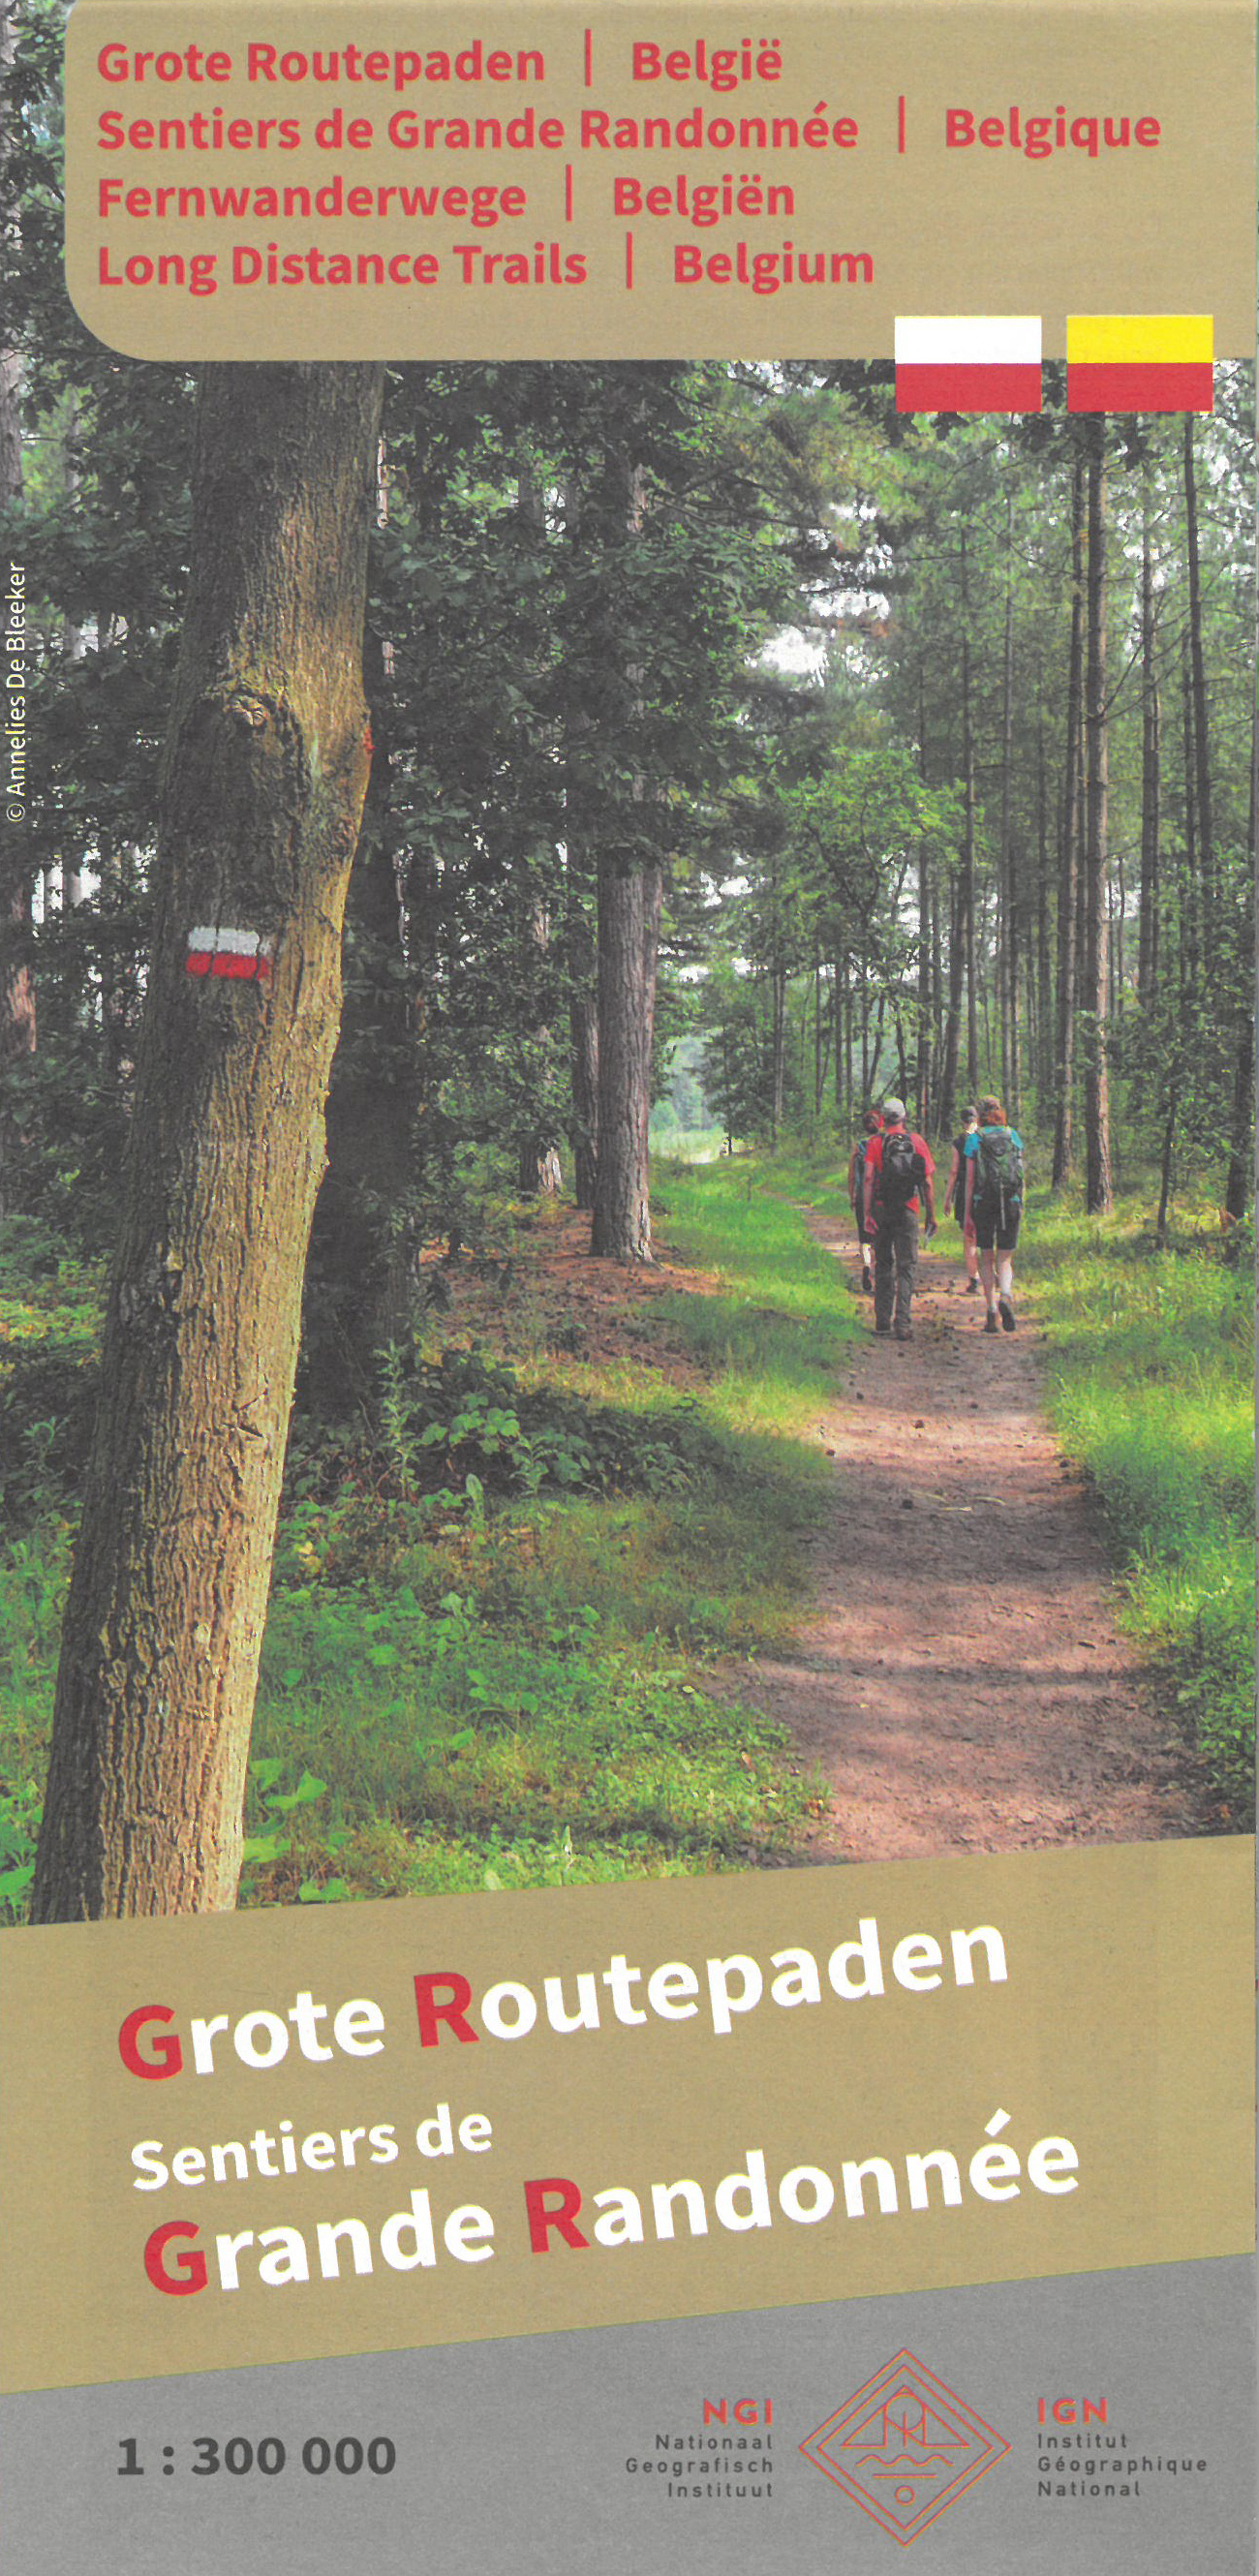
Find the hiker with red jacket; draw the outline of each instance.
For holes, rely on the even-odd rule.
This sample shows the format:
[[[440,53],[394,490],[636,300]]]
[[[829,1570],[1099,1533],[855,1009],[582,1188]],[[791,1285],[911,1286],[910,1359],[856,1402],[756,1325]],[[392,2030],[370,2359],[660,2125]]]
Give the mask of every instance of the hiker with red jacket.
[[[866,1161],[867,1229],[873,1234],[875,1333],[887,1336],[894,1329],[898,1342],[912,1337],[912,1300],[917,1281],[920,1206],[925,1201],[928,1239],[935,1231],[934,1160],[924,1139],[907,1128],[905,1104],[895,1097],[884,1102],[882,1132],[870,1140]]]
[[[1023,1140],[1006,1122],[1004,1107],[995,1096],[988,1095],[978,1103],[978,1126],[965,1143],[966,1190],[964,1232],[967,1240],[977,1245],[986,1302],[985,1333],[995,1335],[999,1327],[1012,1334],[1017,1328],[1012,1301],[1012,1266],[1022,1213],[1024,1183]]]
[[[873,1289],[872,1268],[872,1245],[866,1229],[866,1160],[871,1138],[879,1134],[882,1124],[881,1113],[869,1108],[863,1115],[861,1130],[850,1158],[848,1177],[848,1191],[854,1215],[862,1266],[862,1293],[871,1294]]]

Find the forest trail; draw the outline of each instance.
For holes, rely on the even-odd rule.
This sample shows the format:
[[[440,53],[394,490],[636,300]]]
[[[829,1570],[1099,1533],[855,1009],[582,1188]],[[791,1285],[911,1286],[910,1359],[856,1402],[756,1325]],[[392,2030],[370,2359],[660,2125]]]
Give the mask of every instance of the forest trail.
[[[817,1608],[787,1654],[757,1658],[731,1678],[740,1696],[787,1724],[803,1764],[822,1773],[830,1803],[805,1849],[808,1861],[868,1861],[943,1853],[1192,1836],[1205,1829],[1173,1718],[1161,1712],[1114,1620],[1107,1563],[1082,1480],[1060,1455],[1043,1414],[1038,1328],[1019,1300],[1016,1335],[985,1336],[983,1296],[966,1296],[955,1229],[946,1233],[954,1258],[923,1251],[911,1342],[874,1338],[871,1299],[860,1299],[867,1329],[844,1364],[833,1411],[818,1427],[836,1469],[835,1512],[816,1544]],[[808,1214],[812,1233],[859,1279],[851,1230]]]

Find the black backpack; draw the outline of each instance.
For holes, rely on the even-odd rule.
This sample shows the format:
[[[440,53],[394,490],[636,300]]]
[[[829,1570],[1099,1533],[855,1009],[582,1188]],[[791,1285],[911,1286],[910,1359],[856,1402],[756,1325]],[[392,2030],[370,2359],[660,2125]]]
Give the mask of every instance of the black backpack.
[[[904,1213],[926,1178],[926,1165],[907,1129],[900,1128],[884,1133],[878,1183],[878,1198],[882,1214],[893,1215]]]
[[[978,1142],[976,1180],[974,1197],[989,1207],[999,1203],[1002,1213],[1022,1206],[1024,1171],[1022,1155],[1011,1130],[1006,1127],[980,1129]]]

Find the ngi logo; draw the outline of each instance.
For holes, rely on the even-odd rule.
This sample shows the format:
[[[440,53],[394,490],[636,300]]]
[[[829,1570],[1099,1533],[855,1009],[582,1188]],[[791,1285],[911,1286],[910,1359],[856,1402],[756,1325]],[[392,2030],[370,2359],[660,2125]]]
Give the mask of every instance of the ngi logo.
[[[858,2390],[841,2409],[799,2446],[805,2456],[902,2545],[909,2545],[1008,2452],[1010,2446],[961,2399],[908,2351],[904,2349]]]

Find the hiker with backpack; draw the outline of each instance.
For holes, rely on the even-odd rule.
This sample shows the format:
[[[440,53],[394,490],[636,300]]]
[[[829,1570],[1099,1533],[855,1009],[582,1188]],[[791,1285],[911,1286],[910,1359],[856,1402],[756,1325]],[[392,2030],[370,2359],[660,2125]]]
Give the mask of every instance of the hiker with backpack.
[[[881,1133],[882,1121],[880,1112],[872,1108],[863,1113],[862,1127],[850,1158],[848,1177],[848,1189],[856,1227],[862,1267],[862,1294],[873,1294],[872,1261],[872,1244],[866,1229],[866,1159],[871,1138]]]
[[[912,1337],[912,1300],[917,1281],[920,1204],[925,1201],[927,1238],[935,1232],[934,1161],[924,1139],[907,1129],[905,1103],[893,1098],[884,1102],[882,1132],[871,1137],[866,1158],[867,1229],[872,1233],[874,1249],[874,1318],[876,1335],[894,1332],[898,1342]]]
[[[1024,1192],[1024,1150],[1022,1138],[1006,1122],[1004,1108],[996,1096],[985,1096],[978,1104],[978,1128],[965,1140],[966,1186],[964,1234],[977,1248],[986,1302],[985,1332],[992,1335],[1000,1328],[1011,1334],[1017,1329],[1012,1300],[1013,1255],[1018,1239]]]
[[[952,1158],[945,1193],[945,1204],[952,1212],[958,1226],[963,1232],[966,1294],[977,1294],[980,1286],[978,1253],[974,1241],[964,1233],[966,1206],[966,1145],[969,1135],[976,1131],[978,1124],[977,1107],[972,1104],[965,1108],[963,1129],[952,1139]]]

